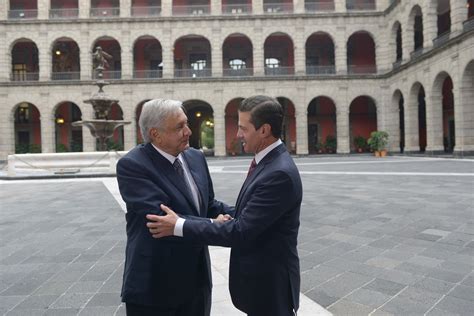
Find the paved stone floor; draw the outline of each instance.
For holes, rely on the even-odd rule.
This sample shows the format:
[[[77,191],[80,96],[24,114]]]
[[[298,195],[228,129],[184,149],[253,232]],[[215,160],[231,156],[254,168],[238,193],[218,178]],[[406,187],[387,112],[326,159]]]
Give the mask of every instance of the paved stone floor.
[[[471,315],[474,307],[474,160],[439,159],[416,157],[392,157],[377,159],[367,156],[296,159],[302,175],[304,192],[299,243],[301,262],[303,299],[310,298],[335,315]],[[122,275],[125,234],[123,213],[113,196],[100,180],[81,180],[0,181],[0,315],[124,315],[119,296]],[[233,203],[251,159],[209,159],[216,195],[227,203]],[[218,303],[213,316],[228,315]],[[213,274],[218,286],[226,287],[221,276]],[[298,315],[311,316],[317,313],[303,310]]]

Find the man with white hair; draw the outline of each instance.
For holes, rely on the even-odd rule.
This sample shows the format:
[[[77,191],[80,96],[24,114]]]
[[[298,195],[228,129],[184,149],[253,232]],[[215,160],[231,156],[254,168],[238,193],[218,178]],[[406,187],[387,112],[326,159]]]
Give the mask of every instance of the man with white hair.
[[[227,220],[234,209],[214,199],[213,186],[204,155],[199,151],[188,146],[191,132],[181,101],[156,99],[144,104],[139,121],[141,132],[145,142],[133,149],[117,163],[117,178],[121,194],[127,206],[127,241],[122,293],[122,301],[126,303],[127,315],[205,316],[210,314],[212,282],[208,249],[205,245],[175,237],[156,240],[148,233],[146,214],[164,214],[160,209],[160,204],[168,205],[181,211],[181,217],[207,221],[217,220],[222,221]]]

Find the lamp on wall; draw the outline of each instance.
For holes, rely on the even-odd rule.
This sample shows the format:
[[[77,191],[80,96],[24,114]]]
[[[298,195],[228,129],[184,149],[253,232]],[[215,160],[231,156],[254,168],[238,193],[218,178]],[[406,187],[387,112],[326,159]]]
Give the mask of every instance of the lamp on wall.
[[[202,112],[197,111],[199,112],[196,112],[195,116],[198,118],[200,118],[202,114],[200,113]]]
[[[56,118],[56,120],[55,120],[58,125],[64,124],[65,122],[64,118],[62,116],[58,115]]]

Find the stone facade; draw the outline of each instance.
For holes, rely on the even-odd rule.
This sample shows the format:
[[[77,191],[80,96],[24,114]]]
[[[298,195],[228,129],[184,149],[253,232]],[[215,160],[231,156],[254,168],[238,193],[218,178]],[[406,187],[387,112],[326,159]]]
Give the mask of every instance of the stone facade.
[[[377,128],[390,133],[390,151],[399,151],[400,132],[398,98],[402,94],[405,104],[405,151],[418,151],[417,88],[420,84],[426,93],[427,152],[443,151],[441,91],[442,81],[449,75],[453,83],[456,145],[453,151],[461,153],[474,152],[474,30],[465,26],[467,17],[465,1],[451,0],[451,34],[445,43],[434,47],[433,41],[436,37],[436,1],[413,0],[401,1],[377,0],[375,11],[347,11],[343,0],[335,0],[335,11],[316,13],[305,12],[304,1],[294,0],[294,13],[276,14],[263,14],[263,0],[253,0],[252,15],[221,15],[221,1],[211,0],[211,15],[172,17],[171,1],[162,1],[161,17],[138,18],[130,16],[131,0],[120,0],[120,17],[97,20],[89,17],[90,1],[79,1],[79,18],[64,20],[49,20],[49,0],[38,0],[38,19],[9,20],[7,14],[9,7],[9,0],[0,0],[0,160],[15,151],[14,113],[19,102],[33,103],[41,113],[42,152],[55,152],[54,115],[57,105],[67,100],[79,106],[83,118],[91,118],[93,113],[89,105],[83,103],[95,89],[91,84],[91,53],[95,40],[105,36],[114,38],[121,45],[122,77],[105,90],[120,101],[124,119],[133,122],[124,128],[126,150],[135,146],[136,135],[135,116],[137,105],[145,100],[159,97],[183,100],[201,100],[211,105],[213,111],[215,136],[215,156],[226,156],[225,135],[225,107],[233,99],[258,94],[266,94],[291,100],[295,107],[296,129],[296,154],[308,154],[308,133],[307,110],[309,103],[318,96],[328,96],[336,105],[337,127],[337,153],[350,153],[349,120],[350,104],[357,96],[369,96],[377,107]],[[209,40],[212,54],[212,78],[173,78],[173,59],[174,44],[180,38],[189,34],[199,35]],[[240,33],[250,38],[253,48],[254,76],[245,78],[223,77],[222,57],[222,44],[229,34]],[[264,76],[264,41],[273,33],[284,33],[290,37],[294,46],[294,76]],[[133,43],[145,34],[158,39],[162,47],[163,78],[148,80],[133,79]],[[306,76],[305,61],[305,44],[308,37],[317,32],[326,32],[334,42],[336,75]],[[76,42],[80,51],[80,82],[51,81],[52,44],[59,38],[70,38]],[[347,74],[347,40],[356,31],[367,31],[375,42],[377,74]],[[12,62],[12,48],[18,40],[26,38],[34,42],[39,50],[39,81],[27,82],[11,82]],[[413,47],[413,30],[410,13],[415,4],[423,10],[423,53],[415,58],[410,57]],[[394,26],[397,22],[401,25],[403,53],[402,61],[395,67],[396,45]],[[88,131],[83,129],[84,151],[94,151],[94,142]]]

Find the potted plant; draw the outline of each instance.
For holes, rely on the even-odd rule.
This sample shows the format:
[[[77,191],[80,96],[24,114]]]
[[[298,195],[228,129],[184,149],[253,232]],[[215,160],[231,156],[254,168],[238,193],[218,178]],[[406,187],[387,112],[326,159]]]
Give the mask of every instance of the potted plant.
[[[315,148],[318,154],[322,154],[324,151],[324,144],[321,142],[317,142],[317,145],[316,143]]]
[[[325,148],[328,153],[334,153],[336,152],[337,142],[336,138],[334,136],[330,135],[329,135],[326,137]]]
[[[374,152],[376,157],[384,157],[386,154],[386,146],[388,142],[388,133],[384,131],[373,131],[370,136],[370,137],[367,141],[367,142],[369,146]]]
[[[360,136],[356,136],[354,139],[354,142],[356,149],[359,153],[363,152],[366,147],[367,143],[366,139],[364,137]]]

